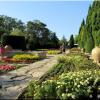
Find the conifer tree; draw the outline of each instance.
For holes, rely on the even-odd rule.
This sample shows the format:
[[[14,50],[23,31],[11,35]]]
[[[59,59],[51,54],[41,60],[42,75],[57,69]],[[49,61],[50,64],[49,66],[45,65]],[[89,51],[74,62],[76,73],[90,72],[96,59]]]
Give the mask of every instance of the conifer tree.
[[[69,47],[72,48],[74,47],[74,39],[73,35],[70,36]]]
[[[88,14],[86,18],[86,24],[84,20],[83,21],[80,27],[79,32],[78,39],[78,43],[81,48],[85,48],[86,50],[86,52],[91,52],[92,48],[96,47],[94,46],[99,46],[100,44],[100,2],[98,1],[94,1],[92,5],[90,5],[88,12]]]

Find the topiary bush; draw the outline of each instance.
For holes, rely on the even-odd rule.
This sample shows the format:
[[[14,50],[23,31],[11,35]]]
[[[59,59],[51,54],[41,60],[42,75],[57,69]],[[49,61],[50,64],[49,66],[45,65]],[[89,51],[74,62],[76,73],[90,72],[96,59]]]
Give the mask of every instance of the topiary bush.
[[[19,36],[7,35],[3,35],[1,39],[3,46],[8,45],[9,45],[14,49],[18,49],[25,50],[26,49],[26,45],[25,38],[24,36]]]

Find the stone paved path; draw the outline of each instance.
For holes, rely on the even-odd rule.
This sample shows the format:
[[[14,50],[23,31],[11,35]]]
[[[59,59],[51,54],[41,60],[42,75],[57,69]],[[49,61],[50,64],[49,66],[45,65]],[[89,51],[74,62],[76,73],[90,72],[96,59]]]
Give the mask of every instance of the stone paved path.
[[[46,72],[55,64],[57,63],[57,60],[58,56],[59,56],[61,55],[59,55],[54,56],[48,56],[48,58],[41,61],[36,62],[32,64],[29,64],[29,65],[13,71],[11,71],[6,74],[0,76],[0,84],[2,85],[2,89],[0,89],[0,100],[3,99],[17,99],[17,98],[21,92],[22,92],[25,87],[27,87],[27,86],[31,80],[37,80]]]

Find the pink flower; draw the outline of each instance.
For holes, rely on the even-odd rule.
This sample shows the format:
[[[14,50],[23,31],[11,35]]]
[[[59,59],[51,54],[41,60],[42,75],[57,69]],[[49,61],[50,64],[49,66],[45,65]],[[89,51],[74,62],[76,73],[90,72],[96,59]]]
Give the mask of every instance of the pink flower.
[[[7,65],[0,65],[0,69],[1,71],[14,70],[16,67],[15,66]]]

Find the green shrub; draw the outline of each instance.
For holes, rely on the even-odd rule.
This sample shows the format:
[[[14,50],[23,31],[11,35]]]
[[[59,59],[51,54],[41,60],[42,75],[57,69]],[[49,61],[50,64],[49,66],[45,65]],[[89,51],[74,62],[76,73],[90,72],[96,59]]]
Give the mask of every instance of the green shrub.
[[[58,59],[58,63],[65,63],[65,64],[67,68],[69,64],[70,66],[70,64],[74,66],[73,67],[72,70],[74,67],[74,70],[81,70],[85,69],[83,70],[88,69],[100,69],[100,67],[96,64],[92,62],[94,61],[90,60],[83,55],[76,55],[72,54],[74,55],[64,56],[63,56]]]
[[[91,61],[93,60],[87,60],[89,59],[83,56],[85,55],[80,55],[76,54],[72,55],[73,54],[66,56],[62,56],[58,58],[58,63],[52,68],[44,75],[40,78],[40,82],[41,82],[49,78],[53,77],[57,77],[57,75],[61,75],[60,74],[72,71],[76,71],[90,69],[100,69],[100,66],[99,66],[96,64]]]
[[[95,91],[97,93],[96,96],[98,95],[98,92],[100,92],[99,88],[100,86],[100,71],[96,70],[80,70],[82,71],[74,72],[64,73],[59,76],[58,79],[54,79],[45,81],[40,84],[38,82],[34,82],[32,83],[28,86],[28,90],[27,97],[31,95],[33,98],[34,99],[57,99],[76,100],[87,99],[85,100],[92,98],[94,98],[95,94],[94,96]]]

